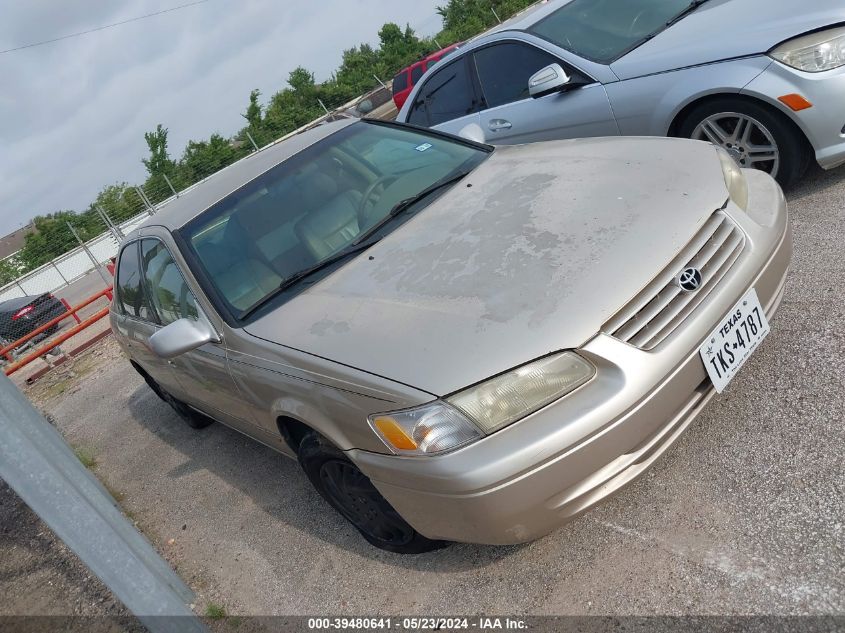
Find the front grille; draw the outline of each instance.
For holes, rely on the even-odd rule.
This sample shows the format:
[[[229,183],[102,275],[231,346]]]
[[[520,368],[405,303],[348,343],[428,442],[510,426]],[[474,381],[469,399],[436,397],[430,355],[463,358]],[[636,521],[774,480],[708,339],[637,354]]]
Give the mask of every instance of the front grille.
[[[707,296],[725,275],[744,249],[745,237],[740,228],[720,210],[711,217],[701,230],[664,271],[609,321],[603,326],[603,331],[620,340],[645,350],[653,349],[667,338],[693,311]],[[702,272],[702,286],[697,292],[684,293],[675,281],[678,274],[687,267],[696,267]]]

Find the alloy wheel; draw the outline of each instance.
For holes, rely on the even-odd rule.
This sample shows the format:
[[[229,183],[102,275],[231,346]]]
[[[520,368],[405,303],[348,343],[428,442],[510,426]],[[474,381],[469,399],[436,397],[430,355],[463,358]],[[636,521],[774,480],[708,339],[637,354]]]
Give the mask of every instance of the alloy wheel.
[[[693,129],[692,139],[709,141],[727,150],[742,167],[758,169],[776,177],[780,168],[780,151],[774,137],[767,127],[755,118],[745,114],[733,112],[715,113],[702,121]]]

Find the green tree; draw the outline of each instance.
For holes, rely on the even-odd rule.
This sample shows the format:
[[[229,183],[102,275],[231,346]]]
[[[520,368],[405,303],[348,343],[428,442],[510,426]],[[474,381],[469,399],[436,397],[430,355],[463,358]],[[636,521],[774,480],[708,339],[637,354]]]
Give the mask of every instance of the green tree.
[[[407,24],[404,30],[394,23],[386,23],[379,32],[381,67],[386,79],[391,79],[400,69],[432,52],[435,47],[432,42],[419,39],[411,28]]]
[[[443,19],[443,31],[436,38],[445,45],[446,41],[454,42],[468,39],[497,24],[494,11],[503,21],[536,2],[536,0],[449,0],[446,5],[437,7],[437,12]]]
[[[319,117],[323,112],[318,100],[320,93],[312,73],[303,67],[298,67],[290,73],[288,81],[289,87],[284,89],[273,96],[267,107],[264,119],[265,128],[276,138],[295,130]]]
[[[250,128],[260,129],[262,122],[262,108],[258,101],[261,92],[257,89],[253,89],[250,94],[249,99],[249,104],[246,111],[242,116],[246,119]]]
[[[144,137],[149,149],[150,158],[141,159],[151,177],[162,174],[171,175],[175,172],[175,163],[170,158],[167,150],[168,138],[168,129],[158,124],[155,131],[145,133]]]
[[[104,187],[98,194],[95,200],[89,207],[89,213],[96,213],[95,208],[99,207],[106,213],[113,222],[118,223],[128,220],[143,211],[143,204],[137,193],[125,182]]]
[[[0,261],[0,286],[5,286],[13,282],[21,273],[20,268],[14,256],[1,260]]]
[[[230,141],[215,133],[206,141],[189,141],[184,153],[177,166],[178,177],[177,181],[189,184],[195,183],[222,169],[241,157]]]
[[[104,232],[105,228],[101,219],[92,213],[78,214],[73,211],[61,211],[56,213],[37,217],[33,220],[34,230],[26,235],[24,245],[17,255],[17,260],[21,263],[22,272],[27,272],[42,265],[75,248],[79,245],[76,239],[68,228],[68,222],[72,225],[83,240],[89,240]]]
[[[143,187],[148,196],[155,204],[171,196],[172,192],[168,183],[167,178],[179,190],[185,183],[180,182],[175,178],[176,170],[176,163],[169,157],[167,148],[168,140],[168,129],[159,124],[154,131],[145,133],[144,137],[149,149],[150,156],[141,160],[150,174]]]

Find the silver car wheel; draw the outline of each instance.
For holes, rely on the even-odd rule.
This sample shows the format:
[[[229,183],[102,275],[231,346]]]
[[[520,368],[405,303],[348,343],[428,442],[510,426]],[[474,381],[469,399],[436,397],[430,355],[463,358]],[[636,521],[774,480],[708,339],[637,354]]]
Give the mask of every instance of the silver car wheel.
[[[780,167],[780,151],[771,132],[759,121],[745,114],[733,112],[725,112],[711,115],[702,121],[694,128],[691,138],[698,140],[706,140],[724,148],[737,160],[741,167],[761,169],[775,178]]]

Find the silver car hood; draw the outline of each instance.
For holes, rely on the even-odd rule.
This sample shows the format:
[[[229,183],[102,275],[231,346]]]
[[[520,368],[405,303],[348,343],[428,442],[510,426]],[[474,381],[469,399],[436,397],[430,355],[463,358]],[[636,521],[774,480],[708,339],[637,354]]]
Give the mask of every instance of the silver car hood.
[[[828,25],[845,22],[845,3],[841,0],[808,0],[798,3],[785,0],[711,0],[696,11],[643,45],[611,65],[611,69],[623,80],[649,74],[661,72],[733,58],[766,53],[781,42]]]
[[[642,138],[596,138],[500,148],[471,175],[373,247],[276,310],[244,328],[249,334],[391,379],[442,396],[554,351],[580,347],[674,258],[715,210],[723,206],[728,196],[718,157],[710,144],[674,139]]]

